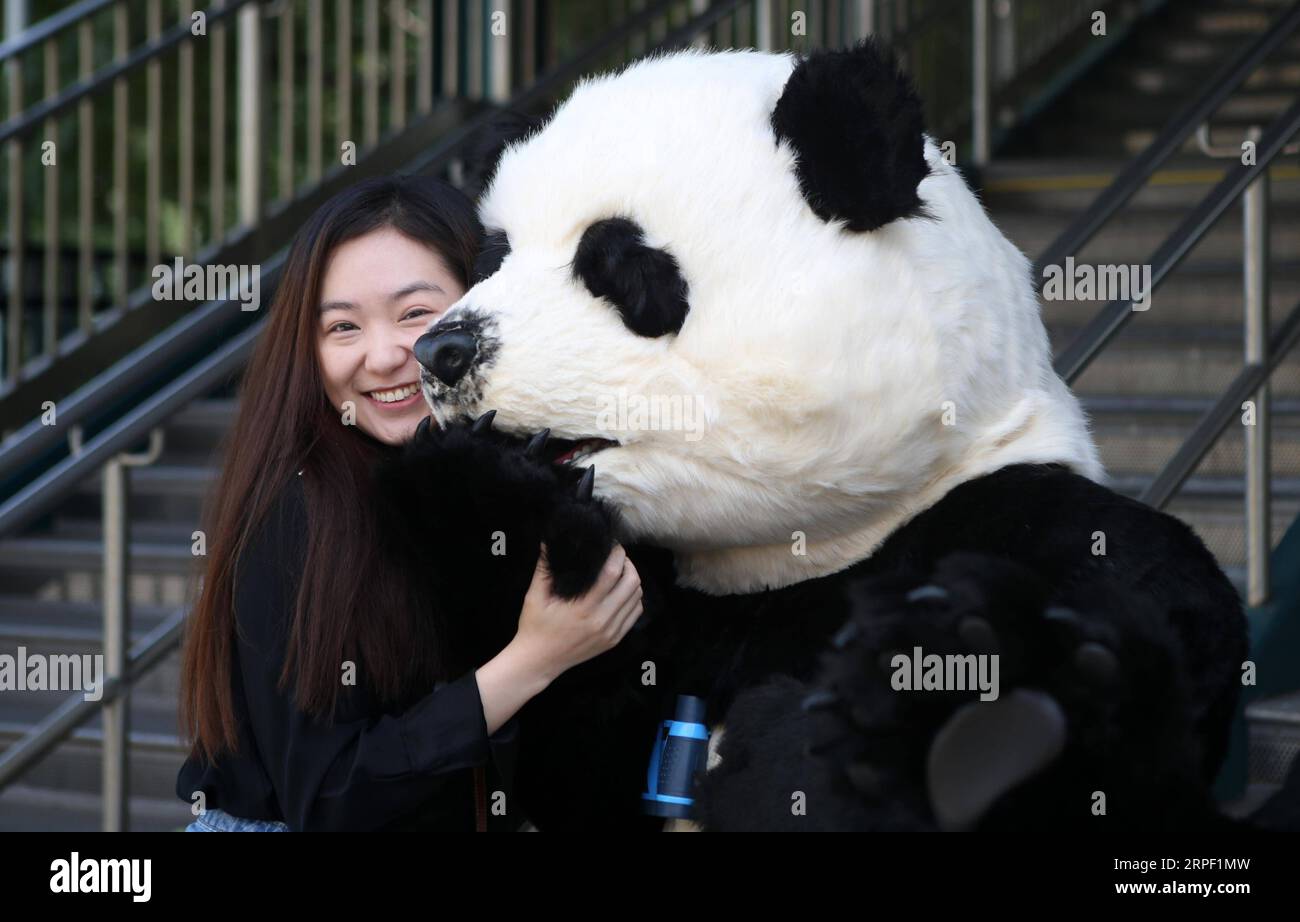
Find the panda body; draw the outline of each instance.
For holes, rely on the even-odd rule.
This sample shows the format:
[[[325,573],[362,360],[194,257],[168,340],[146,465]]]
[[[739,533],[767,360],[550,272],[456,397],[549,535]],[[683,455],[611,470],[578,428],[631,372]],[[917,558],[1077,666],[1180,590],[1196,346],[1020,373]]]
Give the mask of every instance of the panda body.
[[[524,708],[517,803],[543,830],[655,826],[640,811],[651,744],[678,693],[705,697],[710,724],[726,728],[699,790],[699,816],[706,829],[1089,828],[1099,792],[1109,795],[1112,826],[1197,829],[1221,823],[1207,792],[1223,753],[1247,642],[1240,601],[1204,546],[1183,523],[1108,490],[1081,408],[1054,371],[1025,257],[1001,235],[922,129],[919,101],[886,52],[869,43],[803,58],[747,52],[680,52],[586,81],[547,120],[500,147],[479,205],[490,243],[482,278],[416,345],[431,421],[380,479],[394,546],[426,580],[434,613],[462,640],[468,669],[508,642],[543,541],[559,593],[573,598],[588,588],[616,539],[626,545],[645,586],[645,617],[617,648],[566,673]],[[931,653],[999,657],[1001,700],[978,703],[978,691],[899,693],[889,685],[892,654],[919,647]],[[627,394],[690,398],[702,430],[612,428],[611,397]],[[505,531],[514,551],[492,556],[492,535]]]

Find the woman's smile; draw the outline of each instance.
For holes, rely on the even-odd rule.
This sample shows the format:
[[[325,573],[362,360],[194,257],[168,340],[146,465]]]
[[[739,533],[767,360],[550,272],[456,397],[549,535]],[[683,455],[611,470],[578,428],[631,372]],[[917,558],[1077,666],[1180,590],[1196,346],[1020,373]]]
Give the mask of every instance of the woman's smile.
[[[379,408],[385,411],[396,411],[408,408],[420,399],[420,390],[418,382],[410,382],[396,387],[372,390],[364,392],[366,397]]]

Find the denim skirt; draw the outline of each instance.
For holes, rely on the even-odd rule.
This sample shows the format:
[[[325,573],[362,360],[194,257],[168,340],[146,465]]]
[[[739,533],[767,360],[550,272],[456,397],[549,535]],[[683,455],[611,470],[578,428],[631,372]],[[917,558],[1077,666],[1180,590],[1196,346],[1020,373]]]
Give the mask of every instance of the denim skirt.
[[[290,829],[284,822],[239,818],[216,808],[212,808],[207,810],[186,827],[185,832],[286,832]]]

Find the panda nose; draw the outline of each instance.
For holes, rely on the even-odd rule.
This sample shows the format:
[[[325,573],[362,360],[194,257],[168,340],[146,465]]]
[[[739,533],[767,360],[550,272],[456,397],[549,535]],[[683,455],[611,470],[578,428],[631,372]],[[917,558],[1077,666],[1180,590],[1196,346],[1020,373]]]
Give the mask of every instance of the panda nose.
[[[446,385],[451,386],[461,379],[470,367],[477,352],[477,340],[472,334],[462,330],[451,330],[440,332],[436,331],[424,334],[414,343],[413,352],[418,362]]]

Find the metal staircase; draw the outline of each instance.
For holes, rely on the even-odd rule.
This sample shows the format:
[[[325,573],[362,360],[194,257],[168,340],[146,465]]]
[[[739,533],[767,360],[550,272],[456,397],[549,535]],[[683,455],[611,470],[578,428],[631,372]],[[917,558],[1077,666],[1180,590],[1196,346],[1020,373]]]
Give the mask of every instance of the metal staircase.
[[[539,40],[516,36],[506,63],[493,63],[484,4],[459,0],[379,4],[380,20],[346,0],[325,0],[325,44],[343,41],[329,24],[356,19],[356,108],[364,107],[378,76],[363,45],[400,35],[409,73],[407,117],[370,125],[355,167],[316,170],[300,145],[289,183],[269,161],[259,204],[191,253],[196,262],[256,262],[263,267],[262,304],[269,302],[287,234],[334,188],[370,171],[426,171],[457,178],[459,146],[496,103],[538,112],[582,73],[609,67],[654,49],[702,44],[787,48],[840,45],[872,30],[899,47],[928,104],[932,131],[975,165],[993,220],[1030,255],[1041,254],[1074,227],[1139,150],[1158,138],[1170,110],[1207,90],[1206,79],[1276,22],[1282,2],[1062,3],[1051,0],[939,0],[820,3],[618,0],[581,37],[564,33],[565,4],[505,3],[512,17],[532,8]],[[239,370],[260,322],[228,303],[159,307],[141,290],[99,289],[92,313],[108,318],[50,349],[31,331],[47,322],[39,283],[45,252],[29,237],[24,343],[7,369],[0,429],[13,429],[0,454],[0,653],[94,654],[125,639],[131,650],[107,711],[54,692],[0,692],[0,829],[181,828],[191,817],[172,791],[183,753],[176,727],[177,643],[198,570],[190,546],[234,405]],[[1243,369],[1241,209],[1232,207],[1155,294],[1155,307],[1110,341],[1077,380],[1115,487],[1140,496]],[[1127,209],[1074,254],[1083,262],[1145,261],[1216,183],[1225,165],[1200,153],[1194,137],[1132,194]],[[1196,528],[1244,590],[1248,573],[1243,439],[1232,429],[1212,446],[1168,507]],[[1300,513],[1300,370],[1292,358],[1272,376],[1271,548]],[[1213,140],[1217,146],[1288,108],[1300,79],[1299,31],[1283,42],[1215,112]],[[1300,170],[1281,158],[1272,169],[1271,307],[1280,321],[1299,300]],[[282,74],[276,54],[322,41],[309,32],[320,1],[233,4],[263,18],[264,76]],[[1080,340],[1104,305],[1095,301],[1048,301],[1043,310],[1058,355]],[[114,481],[102,470],[123,452],[140,450],[158,432],[159,456],[127,471],[129,516],[105,516]],[[85,0],[64,17],[60,30],[75,35],[84,17],[112,17],[123,0]],[[1095,6],[1110,10],[1114,37],[1106,46],[1074,39]],[[129,237],[90,262],[123,265],[139,247],[141,272],[150,242]],[[43,393],[58,401],[58,424],[42,427],[35,419]],[[808,11],[807,35],[791,32],[791,14]],[[298,23],[295,39],[275,30],[283,21]],[[0,47],[0,62],[18,54],[13,40]],[[115,546],[130,567],[105,564]],[[426,43],[417,23],[439,23]],[[117,597],[130,612],[106,617]],[[152,318],[128,336],[134,314]],[[286,86],[278,78],[264,87],[268,97]],[[316,131],[305,111],[300,138]],[[975,85],[975,93],[951,94],[953,85]],[[72,329],[75,311],[59,321],[58,329]],[[151,57],[130,65],[145,75]],[[304,74],[291,68],[290,91]]]

